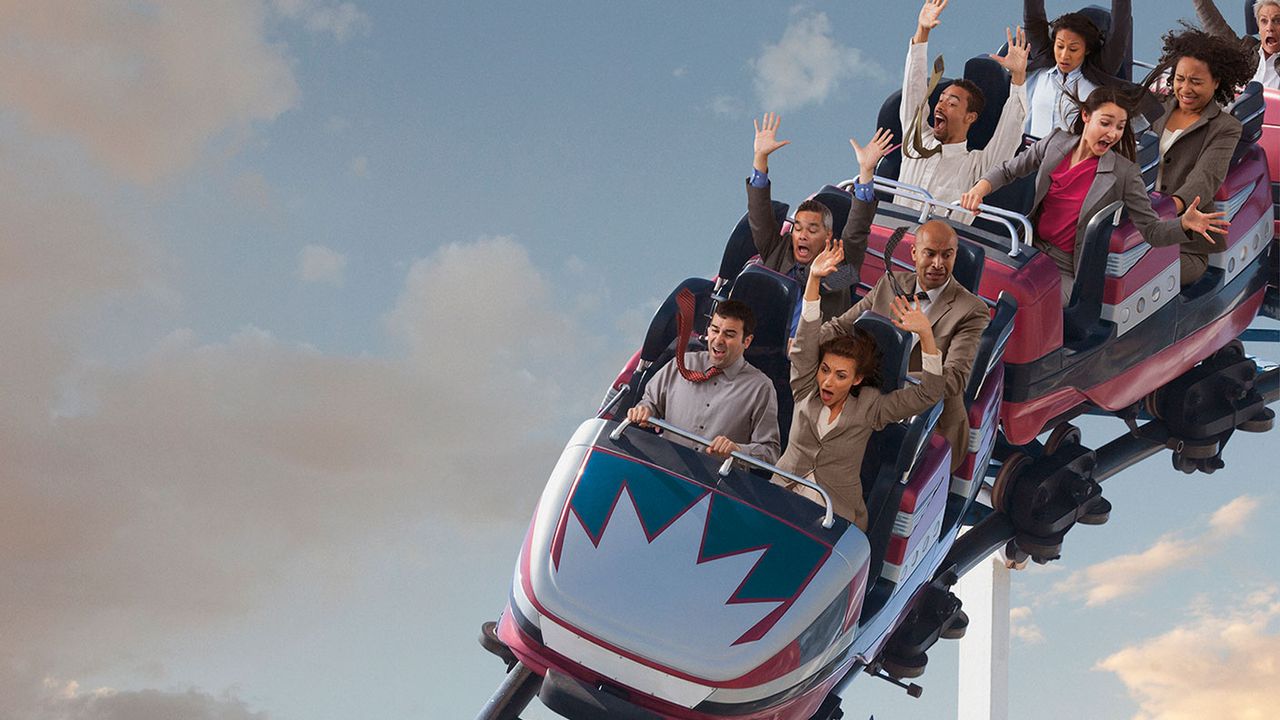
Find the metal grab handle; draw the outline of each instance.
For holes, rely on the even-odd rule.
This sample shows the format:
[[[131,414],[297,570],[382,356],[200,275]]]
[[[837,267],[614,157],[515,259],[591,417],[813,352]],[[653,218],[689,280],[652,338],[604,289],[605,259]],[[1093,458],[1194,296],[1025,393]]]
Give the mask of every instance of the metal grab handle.
[[[900,195],[924,205],[920,219],[921,224],[928,219],[931,208],[939,208],[973,214],[960,205],[939,200],[922,188],[901,183],[891,179],[874,176],[873,182],[876,189]],[[1021,241],[1012,221],[1016,221],[1022,225],[1026,238],[1033,238],[1033,229],[1030,221],[1025,215],[983,203],[979,205],[979,211],[985,216],[1005,226],[1011,240],[1009,255],[1014,258],[1021,254]],[[856,181],[851,179],[839,183],[838,187],[848,190]]]
[[[730,457],[723,462],[719,469],[719,475],[725,477],[731,472],[734,459],[781,476],[791,481],[812,489],[822,497],[825,507],[825,511],[822,526],[828,529],[834,525],[833,504],[827,491],[815,483],[778,468],[774,465],[737,451],[733,451]],[[710,446],[711,440],[657,418],[650,418],[647,423],[704,446]],[[623,419],[609,436],[612,441],[618,441],[628,427],[632,425],[630,419]]]

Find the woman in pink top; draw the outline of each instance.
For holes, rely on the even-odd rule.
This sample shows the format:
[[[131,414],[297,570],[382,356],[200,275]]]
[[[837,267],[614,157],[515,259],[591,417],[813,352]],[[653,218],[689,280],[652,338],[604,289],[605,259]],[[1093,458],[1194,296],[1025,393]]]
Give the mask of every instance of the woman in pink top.
[[[1148,243],[1157,246],[1175,245],[1187,240],[1189,230],[1215,243],[1208,233],[1225,234],[1228,223],[1221,212],[1203,213],[1198,208],[1200,198],[1193,199],[1183,216],[1163,220],[1153,211],[1139,167],[1135,164],[1135,140],[1128,121],[1137,99],[1120,88],[1106,86],[1095,89],[1081,105],[1071,132],[1057,130],[991,171],[963,195],[959,204],[974,212],[986,195],[1020,177],[1036,172],[1036,191],[1032,214],[1037,233],[1031,244],[1056,262],[1062,277],[1062,299],[1064,306],[1069,300],[1077,266],[1075,247],[1081,242],[1089,222],[1104,206],[1122,199],[1132,221]]]

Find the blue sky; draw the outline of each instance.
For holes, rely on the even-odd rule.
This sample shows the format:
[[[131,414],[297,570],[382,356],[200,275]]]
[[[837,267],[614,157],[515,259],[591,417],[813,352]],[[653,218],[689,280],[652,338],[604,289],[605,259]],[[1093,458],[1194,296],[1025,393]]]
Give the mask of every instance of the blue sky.
[[[0,328],[7,340],[0,351],[0,548],[0,718],[411,718],[472,716],[501,679],[500,665],[474,642],[479,623],[500,611],[528,515],[560,447],[631,352],[656,303],[680,278],[714,273],[724,238],[743,211],[754,113],[780,111],[789,145],[772,159],[777,198],[792,201],[854,172],[847,137],[869,137],[880,101],[895,88],[918,6],[902,3],[429,3],[280,0],[0,3]],[[1279,578],[1268,555],[1277,543],[1274,435],[1233,439],[1226,470],[1211,477],[1176,474],[1162,455],[1109,483],[1113,522],[1072,532],[1062,562],[1016,574],[1011,716],[1130,718],[1228,716],[1251,703],[1277,705]],[[866,677],[850,689],[850,717],[948,717],[955,697],[955,649],[938,648],[919,701]],[[930,46],[953,66],[999,45],[1020,4],[954,0]],[[1155,57],[1156,33],[1174,22],[1166,3],[1136,1],[1137,56]],[[1084,439],[1098,443],[1120,432],[1115,422],[1087,422]]]

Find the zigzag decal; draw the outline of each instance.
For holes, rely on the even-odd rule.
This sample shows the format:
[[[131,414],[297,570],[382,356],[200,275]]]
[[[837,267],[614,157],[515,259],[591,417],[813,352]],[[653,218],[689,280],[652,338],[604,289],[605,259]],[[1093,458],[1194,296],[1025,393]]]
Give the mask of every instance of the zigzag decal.
[[[568,503],[552,548],[553,562],[558,569],[566,523],[573,514],[597,548],[625,487],[632,499],[649,543],[711,493],[703,537],[696,560],[699,564],[758,550],[764,551],[727,603],[781,602],[785,604],[737,641],[746,643],[763,636],[781,617],[830,554],[830,548],[809,535],[733,497],[711,492],[707,487],[653,465],[597,449],[587,456]]]

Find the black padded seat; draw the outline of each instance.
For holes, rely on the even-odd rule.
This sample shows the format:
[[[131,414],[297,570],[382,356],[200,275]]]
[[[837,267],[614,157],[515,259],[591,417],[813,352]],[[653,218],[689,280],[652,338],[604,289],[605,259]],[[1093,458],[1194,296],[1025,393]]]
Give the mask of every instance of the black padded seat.
[[[1154,132],[1146,131],[1139,134],[1136,138],[1136,163],[1141,170],[1142,177],[1148,193],[1154,192],[1160,168],[1160,159],[1159,138]]]
[[[1249,35],[1257,36],[1259,33],[1256,16],[1254,13],[1254,6],[1257,0],[1244,0],[1245,28],[1245,33]]]
[[[957,253],[952,273],[955,280],[972,293],[977,294],[985,264],[985,250],[975,243],[960,239],[957,248]]]
[[[1112,234],[1115,228],[1126,220],[1128,215],[1122,201],[1116,201],[1093,217],[1087,226],[1077,266],[1077,272],[1069,302],[1064,311],[1063,340],[1066,346],[1095,342],[1101,338],[1101,311],[1107,258]],[[1112,222],[1117,206],[1121,210],[1118,221]]]
[[[645,385],[674,355],[674,348],[677,338],[677,311],[676,296],[683,289],[688,289],[695,297],[694,328],[689,350],[705,349],[698,337],[705,333],[713,301],[712,296],[714,285],[711,281],[700,278],[690,278],[680,283],[668,296],[655,313],[651,321],[640,350],[640,359],[644,365],[634,373],[628,385],[628,391],[617,403],[612,412],[614,417],[621,417],[642,397]]]
[[[745,353],[746,360],[767,375],[773,382],[777,395],[779,428],[784,450],[789,433],[794,405],[790,385],[790,365],[787,353],[790,324],[795,303],[799,300],[800,288],[793,279],[754,263],[747,265],[734,281],[729,299],[745,302],[754,312],[757,323],[752,341]]]
[[[728,280],[736,277],[750,260],[759,254],[753,240],[747,215],[744,213],[730,234],[723,253],[719,271],[719,278]],[[789,208],[787,204],[774,200],[772,204],[777,225],[780,229],[787,219]]]
[[[1233,154],[1233,163],[1237,161],[1246,150],[1261,139],[1266,108],[1262,85],[1255,81],[1248,82],[1230,106],[1230,112],[1242,125],[1242,132],[1240,140]]]
[[[1002,361],[1005,348],[1014,326],[1014,319],[1017,308],[1017,301],[1010,293],[1003,291],[999,294],[989,323],[981,337],[964,395],[966,406],[970,406],[980,393],[985,379],[994,367]]]

